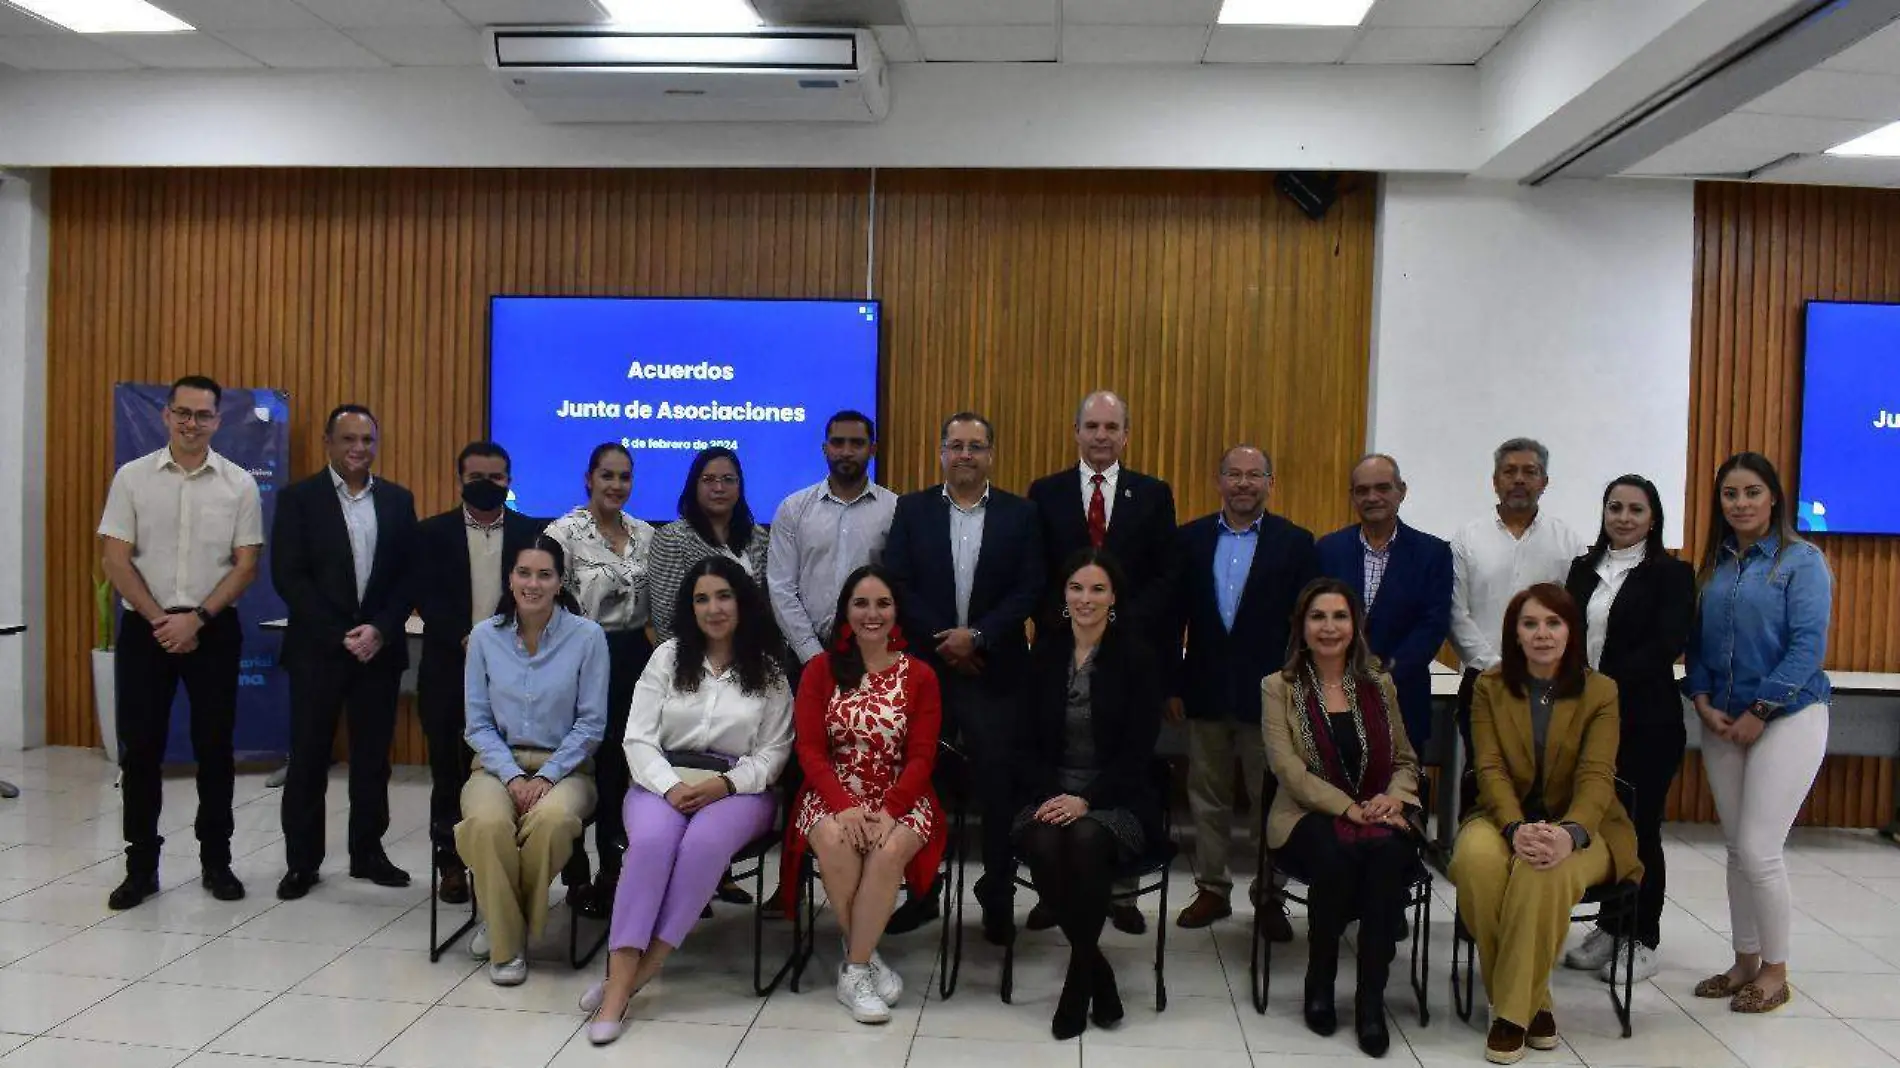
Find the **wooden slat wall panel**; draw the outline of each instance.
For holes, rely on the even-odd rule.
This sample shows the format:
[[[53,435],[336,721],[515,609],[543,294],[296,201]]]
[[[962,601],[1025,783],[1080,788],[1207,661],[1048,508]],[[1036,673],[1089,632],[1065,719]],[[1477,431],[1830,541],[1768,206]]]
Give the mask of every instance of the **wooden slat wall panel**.
[[[1745,448],[1761,451],[1777,465],[1792,494],[1799,440],[1804,301],[1815,299],[1900,301],[1900,193],[1882,190],[1703,182],[1696,190],[1696,253],[1688,485],[1688,543],[1698,555],[1715,506],[1712,474],[1726,456]],[[1826,666],[1844,670],[1900,672],[1900,540],[1825,535],[1816,539],[1834,573],[1834,614]],[[1827,760],[1799,819],[1807,825],[1862,827],[1883,825],[1894,813],[1892,758],[1832,756]],[[1691,753],[1670,799],[1670,818],[1715,819],[1698,757]]]
[[[1348,519],[1343,483],[1365,437],[1373,246],[1371,182],[1359,178],[1324,223],[1309,222],[1273,191],[1271,175],[1111,173],[655,171],[60,170],[54,179],[49,395],[54,411],[89,414],[53,426],[48,472],[49,662],[48,739],[56,744],[96,744],[87,661],[96,516],[111,469],[108,392],[115,380],[162,381],[200,370],[234,384],[288,389],[295,405],[293,473],[320,466],[321,414],[344,400],[368,403],[384,418],[383,472],[415,490],[425,513],[451,505],[453,455],[482,430],[487,296],[502,293],[848,297],[865,293],[868,275],[887,310],[883,479],[899,490],[935,480],[939,419],[963,405],[984,409],[1000,429],[999,483],[1012,490],[1073,458],[1069,428],[1076,399],[1098,385],[1125,391],[1135,403],[1133,465],[1174,481],[1185,517],[1215,508],[1211,471],[1223,445],[1248,438],[1271,450],[1282,477],[1273,507],[1318,530]],[[395,750],[398,760],[422,760],[421,733],[406,713]]]

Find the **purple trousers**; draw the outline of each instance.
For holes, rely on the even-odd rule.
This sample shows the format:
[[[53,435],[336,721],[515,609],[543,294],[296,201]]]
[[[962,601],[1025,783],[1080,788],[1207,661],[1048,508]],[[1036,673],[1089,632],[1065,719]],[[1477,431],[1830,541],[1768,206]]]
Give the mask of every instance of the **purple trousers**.
[[[609,945],[612,950],[631,949],[645,952],[655,938],[677,948],[689,933],[716,890],[735,852],[770,829],[776,800],[771,794],[740,794],[718,800],[687,818],[665,800],[636,785],[630,785],[623,808],[628,845],[613,907]]]

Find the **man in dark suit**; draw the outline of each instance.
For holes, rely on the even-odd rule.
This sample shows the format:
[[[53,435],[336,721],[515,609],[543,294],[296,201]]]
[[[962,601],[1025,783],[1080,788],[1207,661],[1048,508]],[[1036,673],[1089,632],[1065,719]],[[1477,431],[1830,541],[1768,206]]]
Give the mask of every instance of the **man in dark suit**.
[[[976,885],[987,939],[1002,945],[1013,935],[1013,856],[1009,834],[1013,816],[1010,753],[1029,655],[1024,626],[1043,594],[1043,557],[1038,517],[1029,501],[990,486],[994,441],[991,423],[976,413],[959,412],[942,425],[940,459],[947,478],[942,485],[902,496],[897,503],[882,560],[900,585],[900,624],[910,647],[935,669],[942,688],[945,738],[961,737],[970,759],[971,788],[982,823],[983,875]],[[927,911],[936,900],[921,898],[916,908]]]
[[[1043,611],[1048,625],[1057,625],[1062,599],[1060,568],[1072,554],[1083,548],[1106,548],[1122,566],[1130,589],[1117,592],[1124,625],[1142,636],[1157,662],[1170,668],[1179,657],[1179,633],[1173,608],[1176,519],[1174,496],[1167,482],[1123,467],[1120,462],[1128,444],[1130,417],[1127,402],[1109,390],[1089,394],[1078,407],[1074,427],[1081,462],[1032,482],[1028,494],[1040,516],[1048,593]],[[1111,906],[1110,919],[1118,929],[1131,934],[1143,933],[1146,923],[1138,907],[1124,901]],[[1030,913],[1027,926],[1036,931],[1054,925],[1054,914],[1040,905]]]
[[[1261,705],[1261,679],[1285,664],[1293,610],[1301,589],[1318,574],[1312,534],[1267,510],[1274,482],[1270,460],[1259,448],[1239,444],[1223,455],[1216,478],[1223,509],[1180,527],[1178,553],[1183,562],[1177,592],[1186,630],[1185,651],[1169,712],[1171,718],[1187,717],[1189,748],[1188,796],[1195,827],[1195,873],[1198,892],[1176,921],[1184,928],[1200,928],[1231,915],[1228,852],[1236,793],[1234,766],[1238,756],[1249,794],[1257,790],[1266,772]],[[1251,894],[1275,941],[1291,940],[1291,929],[1270,888],[1254,887]]]
[[[1453,573],[1450,543],[1402,523],[1398,513],[1407,491],[1395,459],[1380,453],[1364,457],[1351,474],[1351,500],[1360,521],[1320,538],[1317,548],[1321,573],[1350,585],[1359,595],[1365,611],[1365,641],[1392,677],[1411,743],[1422,756],[1431,737],[1432,715],[1430,665],[1448,635]]]
[[[472,754],[465,741],[464,671],[466,643],[473,624],[495,613],[517,552],[533,543],[545,524],[505,508],[511,482],[511,461],[505,449],[490,440],[467,444],[456,461],[462,504],[418,523],[413,560],[408,569],[409,597],[425,624],[417,682],[418,709],[428,745],[431,775],[430,834],[441,875],[438,897],[447,904],[461,904],[469,899],[467,872],[455,849],[454,827],[460,818],[460,794],[470,772]]]
[[[387,786],[399,683],[408,659],[405,626],[410,610],[403,570],[410,561],[417,522],[412,493],[397,484],[372,477],[380,427],[369,409],[348,403],[333,410],[325,424],[326,469],[281,490],[271,537],[272,578],[290,613],[281,656],[291,682],[291,749],[282,810],[288,869],[277,890],[281,900],[301,898],[317,883],[325,846],[325,797],[331,750],[342,708],[349,705],[350,836],[350,876],[393,887],[408,886],[411,877],[390,862],[380,843],[389,821]]]

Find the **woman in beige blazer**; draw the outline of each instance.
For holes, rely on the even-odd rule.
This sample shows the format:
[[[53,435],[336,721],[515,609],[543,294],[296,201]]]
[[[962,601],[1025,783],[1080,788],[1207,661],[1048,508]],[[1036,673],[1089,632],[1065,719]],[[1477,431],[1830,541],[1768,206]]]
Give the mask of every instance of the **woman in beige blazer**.
[[[1405,817],[1406,807],[1417,807],[1418,760],[1406,734],[1392,682],[1366,647],[1358,597],[1341,581],[1318,578],[1303,590],[1294,613],[1290,657],[1284,669],[1263,679],[1263,723],[1268,760],[1279,785],[1268,818],[1266,847],[1276,851],[1276,864],[1310,884],[1308,909],[1310,953],[1305,985],[1304,1019],[1311,1030],[1330,1036],[1337,1026],[1334,992],[1341,933],[1354,917],[1359,920],[1355,1030],[1359,1045],[1369,1056],[1383,1056],[1390,1043],[1384,1015],[1384,989],[1412,874],[1419,860]]]

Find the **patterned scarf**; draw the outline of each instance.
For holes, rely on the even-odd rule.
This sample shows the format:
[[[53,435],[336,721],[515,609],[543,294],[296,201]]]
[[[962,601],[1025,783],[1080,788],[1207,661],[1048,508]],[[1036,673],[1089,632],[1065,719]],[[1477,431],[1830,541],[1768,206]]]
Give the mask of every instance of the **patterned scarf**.
[[[1336,745],[1324,701],[1322,684],[1310,660],[1292,685],[1292,699],[1306,714],[1294,720],[1306,754],[1308,770],[1349,795],[1356,802],[1363,802],[1388,789],[1394,768],[1394,746],[1383,692],[1373,679],[1349,676],[1346,691],[1349,717],[1358,740],[1361,757],[1356,768],[1346,769]],[[1374,825],[1360,826],[1342,815],[1335,818],[1335,833],[1340,840],[1349,842],[1393,834],[1392,828]]]

